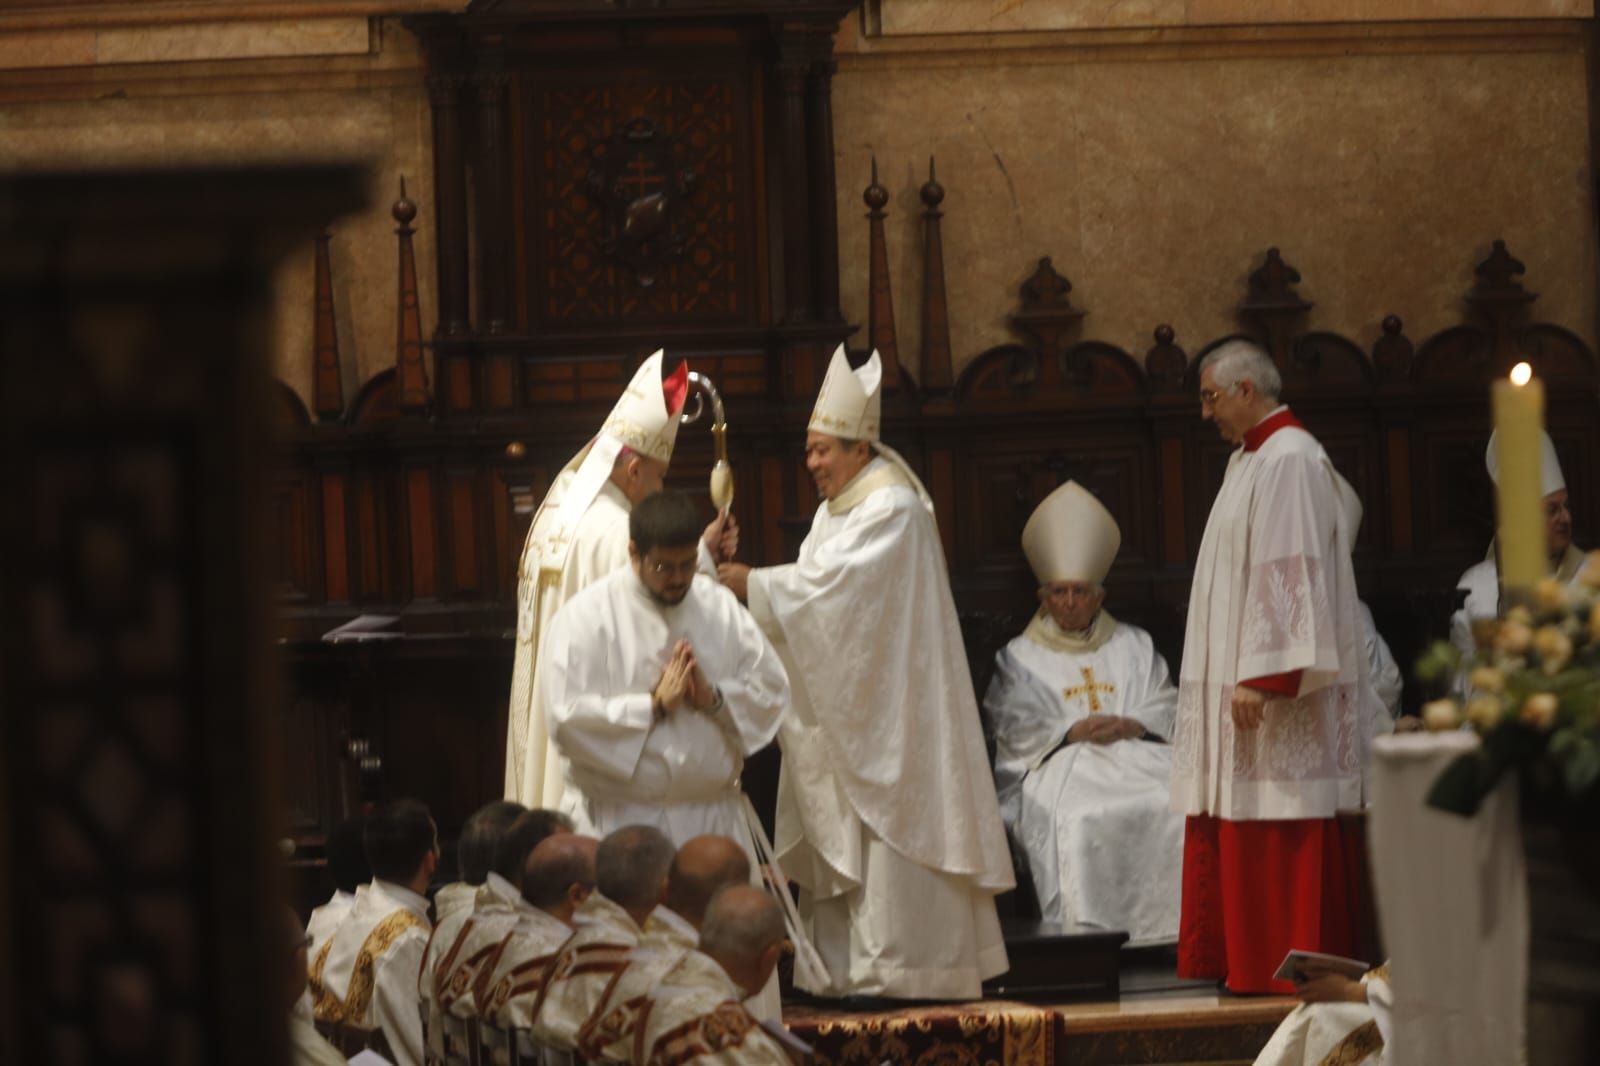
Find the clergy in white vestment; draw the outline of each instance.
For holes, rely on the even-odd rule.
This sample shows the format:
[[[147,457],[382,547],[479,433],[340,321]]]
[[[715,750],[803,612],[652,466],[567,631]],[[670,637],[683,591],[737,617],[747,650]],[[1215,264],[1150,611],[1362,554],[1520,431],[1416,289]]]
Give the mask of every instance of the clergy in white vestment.
[[[1204,359],[1200,375],[1202,414],[1236,445],[1202,537],[1188,612],[1174,740],[1173,810],[1187,816],[1178,973],[1191,978],[1223,978],[1234,992],[1291,991],[1271,975],[1289,948],[1354,955],[1364,865],[1362,841],[1336,818],[1336,812],[1363,806],[1370,735],[1382,712],[1369,680],[1351,556],[1350,489],[1318,442],[1280,401],[1281,378],[1268,353],[1247,341],[1227,341]]]
[[[557,834],[539,843],[528,855],[522,873],[522,897],[526,907],[518,910],[517,921],[495,955],[481,970],[475,995],[480,1019],[506,1029],[529,1029],[532,1011],[551,963],[572,935],[576,912],[595,889],[595,859],[598,840],[579,834]]]
[[[307,998],[309,935],[302,930],[292,909],[285,908],[283,928],[287,962],[286,1002],[293,1005],[288,1014],[290,1066],[344,1066],[346,1060],[315,1028],[310,1012],[299,1010],[298,1005]]]
[[[532,1037],[540,1046],[560,1052],[576,1052],[579,1033],[601,1004],[607,990],[626,966],[628,955],[637,944],[648,916],[662,901],[674,848],[665,834],[651,826],[633,824],[614,831],[602,840],[595,855],[596,888],[574,912],[575,932],[550,963],[538,994],[528,1009]]]
[[[853,371],[841,345],[834,355],[810,420],[805,461],[823,499],[795,563],[752,570],[738,563],[719,566],[723,582],[744,598],[786,665],[794,704],[779,733],[783,757],[777,808],[776,853],[785,871],[800,887],[800,913],[831,977],[824,987],[797,974],[797,984],[815,994],[964,1000],[979,995],[982,980],[1005,971],[1007,964],[993,897],[1015,885],[931,498],[901,457],[879,441],[882,367],[877,354]]]
[[[698,947],[700,931],[710,901],[723,887],[749,883],[753,871],[742,844],[723,836],[705,835],[691,839],[679,848],[669,872],[665,897],[645,921],[639,941],[628,957],[627,965],[579,1033],[578,1052],[589,1062],[630,1063],[636,1037],[636,1024],[648,998],[666,974],[689,952]]]
[[[312,909],[305,932],[310,938],[310,954],[313,958],[353,905],[358,891],[370,880],[371,874],[365,857],[364,820],[358,817],[338,823],[329,833],[325,846],[326,867],[336,887],[328,901]]]
[[[426,1037],[431,1054],[442,1062],[452,1043],[464,1055],[468,1038],[466,1021],[479,1015],[477,996],[482,972],[496,961],[507,937],[531,907],[523,901],[520,886],[523,867],[529,853],[548,836],[571,831],[571,821],[557,811],[528,810],[501,800],[475,813],[466,823],[458,847],[463,881],[478,883],[472,905],[438,920],[430,940],[419,979],[419,993],[424,1008]],[[515,817],[509,824],[501,824],[509,806]]]
[[[383,806],[368,819],[365,832],[372,882],[316,957],[309,975],[316,1021],[381,1030],[398,1066],[423,1066],[424,1039],[417,980],[431,931],[425,890],[438,864],[436,827],[425,805],[413,800],[399,800]]]
[[[1574,545],[1569,493],[1562,468],[1550,437],[1546,432],[1543,436],[1541,471],[1547,546],[1551,575],[1563,585],[1576,583],[1585,558],[1585,554]],[[1484,560],[1468,568],[1457,582],[1457,591],[1466,593],[1464,601],[1451,617],[1450,641],[1465,659],[1476,651],[1471,623],[1498,617],[1500,595],[1496,545],[1491,542]],[[1486,452],[1486,465],[1491,481],[1498,482],[1496,439],[1492,433]],[[1464,680],[1457,686],[1464,689]]]
[[[530,807],[557,808],[564,792],[560,760],[547,738],[540,669],[542,646],[555,612],[582,589],[627,563],[628,511],[642,499],[661,488],[673,452],[688,385],[686,363],[662,380],[663,351],[657,351],[644,361],[594,439],[575,456],[558,475],[532,519],[519,563],[517,631],[508,717],[506,796]],[[716,558],[731,555],[736,546],[737,526],[721,514],[704,532],[708,549],[700,564],[709,574]]]
[[[1144,630],[1115,620],[1104,608],[1104,581],[1120,545],[1120,529],[1106,508],[1077,482],[1069,481],[1051,493],[1030,516],[1022,535],[1023,551],[1039,583],[1040,608],[1022,634],[997,653],[995,674],[984,701],[996,739],[996,778],[1003,817],[1028,858],[1043,920],[1065,926],[1088,925],[1127,932],[1134,943],[1172,942],[1178,935],[1183,819],[1169,810],[1170,741],[1177,698],[1166,664]]]
[[[662,977],[646,1003],[636,1033],[632,1061],[643,1066],[681,1066],[719,1064],[730,1066],[790,1066],[792,1061],[779,1037],[787,1036],[777,1022],[761,1023],[740,1002],[769,982],[786,947],[783,911],[771,897],[752,887],[742,885],[723,888],[708,908],[699,948],[687,951]]]
[[[551,737],[562,754],[570,794],[562,806],[574,812],[581,830],[602,836],[625,825],[653,824],[677,845],[706,833],[745,841],[753,868],[758,863],[739,780],[745,758],[772,742],[789,702],[789,685],[781,661],[753,619],[726,588],[696,571],[700,523],[693,503],[680,492],[660,492],[639,503],[630,514],[629,564],[576,595],[554,616],[544,654],[542,681]]]
[[[1388,981],[1389,967],[1387,963],[1354,980],[1336,973],[1324,973],[1296,983],[1297,995],[1302,1001],[1277,1028],[1255,1061],[1255,1066],[1380,1066],[1387,1061],[1385,1055],[1386,1040],[1392,1021],[1393,996]]]
[[[1374,732],[1388,732],[1394,721],[1401,717],[1401,701],[1403,693],[1403,677],[1387,643],[1379,632],[1369,607],[1363,602],[1357,602],[1363,633],[1363,643],[1368,662],[1369,679],[1386,716],[1386,721],[1380,721]]]

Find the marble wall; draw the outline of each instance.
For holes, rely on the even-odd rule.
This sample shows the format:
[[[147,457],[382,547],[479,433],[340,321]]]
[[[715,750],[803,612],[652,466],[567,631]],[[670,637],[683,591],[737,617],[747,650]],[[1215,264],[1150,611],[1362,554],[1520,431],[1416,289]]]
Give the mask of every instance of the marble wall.
[[[370,168],[372,186],[369,206],[358,215],[328,220],[340,347],[347,404],[364,381],[394,363],[397,311],[396,239],[390,210],[402,175],[419,209],[415,241],[424,332],[431,334],[434,321],[431,119],[416,40],[395,22],[362,19],[250,24],[250,32],[218,26],[99,30],[86,39],[96,42],[88,63],[67,62],[66,43],[75,31],[42,31],[35,36],[35,66],[18,47],[1,48],[0,96],[0,167],[10,170],[259,163],[298,160],[360,161]],[[274,348],[280,376],[309,403],[312,378],[313,245],[288,254],[275,278]]]
[[[863,0],[863,22],[873,34],[894,35],[1199,26],[1243,26],[1447,20],[1582,18],[1593,16],[1593,0]]]
[[[1356,0],[1306,0],[1274,7],[1274,22],[1243,0],[1224,18],[1222,0],[1140,0],[1098,5],[1056,0],[871,0],[842,26],[834,97],[843,292],[851,321],[866,321],[866,229],[861,194],[874,153],[892,197],[888,233],[902,358],[916,368],[921,277],[918,187],[934,154],[947,192],[944,242],[957,366],[1012,337],[1005,324],[1020,282],[1043,254],[1073,281],[1088,335],[1142,353],[1157,323],[1171,323],[1188,349],[1231,329],[1247,272],[1271,244],[1303,272],[1314,325],[1372,340],[1384,315],[1401,314],[1414,340],[1458,320],[1473,261],[1499,236],[1527,263],[1539,314],[1596,341],[1596,250],[1583,27],[1593,0],[1471,0],[1470,13],[1519,16],[1505,21],[1350,22],[1367,10]],[[330,221],[345,395],[392,363],[396,313],[395,242],[389,209],[402,173],[419,208],[417,248],[425,331],[434,328],[430,119],[417,43],[395,20],[344,17],[229,26],[38,28],[0,35],[0,168],[356,158],[372,167],[372,205],[359,216]],[[288,258],[279,276],[274,342],[283,379],[310,395],[312,248]],[[1425,17],[1438,0],[1397,0],[1385,10]],[[1065,10],[1094,20],[1088,29],[1062,25]]]
[[[851,19],[842,36],[834,99],[843,291],[849,319],[866,320],[866,230],[861,196],[872,155],[892,195],[888,234],[901,359],[916,367],[921,280],[918,188],[934,154],[945,198],[944,248],[957,369],[985,349],[1015,339],[1004,324],[1022,282],[1042,254],[1074,282],[1073,301],[1089,310],[1083,334],[1143,353],[1158,323],[1170,323],[1188,350],[1232,329],[1248,271],[1273,244],[1302,272],[1313,327],[1337,330],[1370,344],[1385,314],[1400,314],[1413,340],[1459,321],[1473,263],[1498,236],[1526,263],[1538,314],[1596,342],[1596,241],[1585,64],[1579,23],[1554,21],[1486,25],[1209,30],[1157,35],[1060,33],[889,38],[865,36]]]

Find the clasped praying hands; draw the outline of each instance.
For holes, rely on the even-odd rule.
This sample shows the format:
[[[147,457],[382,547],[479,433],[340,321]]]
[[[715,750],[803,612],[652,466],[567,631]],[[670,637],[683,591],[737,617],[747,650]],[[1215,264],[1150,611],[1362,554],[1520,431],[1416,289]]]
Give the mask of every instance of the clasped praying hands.
[[[715,705],[717,696],[715,688],[707,679],[696,658],[691,644],[681,638],[674,646],[652,692],[652,709],[657,719],[661,719],[681,709],[686,704],[697,711],[710,711]]]

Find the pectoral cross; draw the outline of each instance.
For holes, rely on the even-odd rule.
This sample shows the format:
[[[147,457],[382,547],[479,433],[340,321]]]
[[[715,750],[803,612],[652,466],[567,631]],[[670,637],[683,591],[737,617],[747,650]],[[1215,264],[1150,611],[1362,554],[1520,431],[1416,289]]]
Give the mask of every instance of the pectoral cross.
[[[1103,708],[1099,696],[1100,691],[1110,695],[1116,691],[1115,685],[1107,683],[1096,683],[1092,667],[1083,667],[1081,670],[1085,683],[1081,686],[1065,689],[1063,693],[1064,698],[1069,701],[1081,695],[1087,697],[1090,714],[1100,713]]]

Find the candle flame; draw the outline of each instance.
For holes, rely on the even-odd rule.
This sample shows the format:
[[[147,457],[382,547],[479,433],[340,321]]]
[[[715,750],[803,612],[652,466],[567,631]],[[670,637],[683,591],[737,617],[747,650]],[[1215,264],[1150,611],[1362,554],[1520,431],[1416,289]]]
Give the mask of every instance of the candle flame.
[[[1520,362],[1511,369],[1510,379],[1513,384],[1519,387],[1527,385],[1532,378],[1532,369],[1530,364],[1526,362]]]

